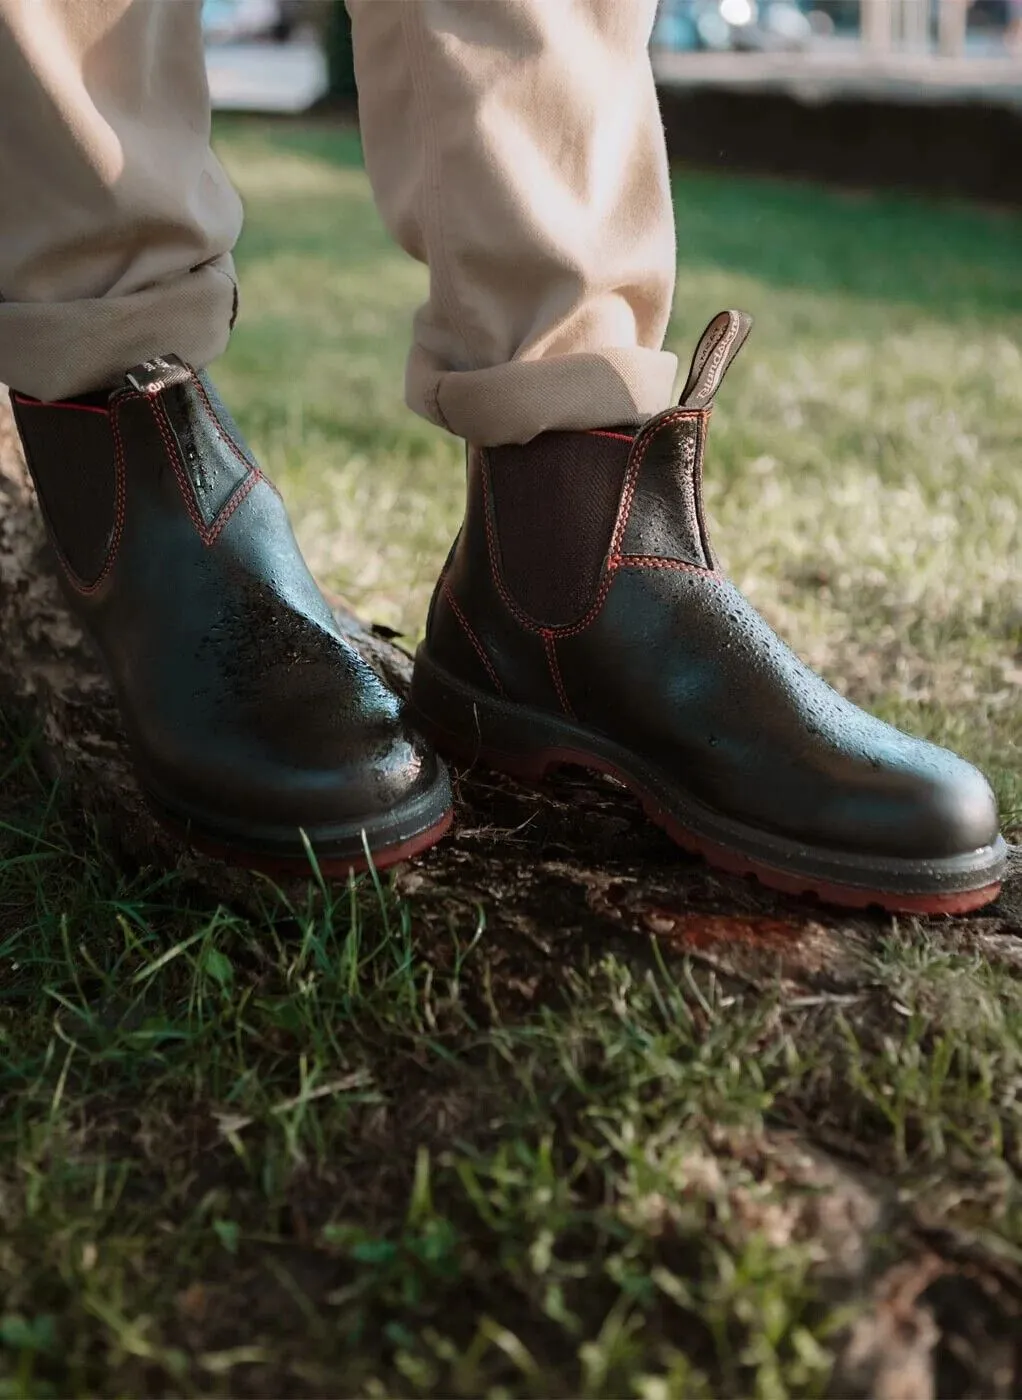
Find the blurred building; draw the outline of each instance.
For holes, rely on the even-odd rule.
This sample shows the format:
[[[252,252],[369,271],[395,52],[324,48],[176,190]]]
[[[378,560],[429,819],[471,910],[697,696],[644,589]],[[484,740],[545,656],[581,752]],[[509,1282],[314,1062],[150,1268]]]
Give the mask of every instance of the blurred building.
[[[653,56],[659,82],[667,86],[713,86],[747,91],[782,92],[814,103],[836,98],[934,102],[974,101],[1022,109],[1022,0],[662,0],[653,36]]]
[[[686,162],[719,170],[752,170],[861,187],[889,186],[1022,205],[1022,0],[662,0],[653,35],[652,54],[671,155]]]
[[[832,43],[859,48],[863,53],[936,52],[954,59],[974,55],[1014,54],[1022,42],[1022,5],[1019,0],[662,0],[654,37],[654,46],[674,51],[813,51]]]

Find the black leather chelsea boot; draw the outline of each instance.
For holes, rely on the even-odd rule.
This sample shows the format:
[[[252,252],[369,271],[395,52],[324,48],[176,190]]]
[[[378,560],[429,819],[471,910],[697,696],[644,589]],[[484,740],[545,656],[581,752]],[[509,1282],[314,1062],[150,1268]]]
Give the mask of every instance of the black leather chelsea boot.
[[[208,379],[171,355],[135,367],[117,391],[48,404],[11,392],[15,417],[73,611],[98,646],[112,680],[141,785],[156,814],[199,848],[235,864],[285,873],[309,872],[303,832],[325,874],[339,875],[366,865],[366,847],[377,867],[417,854],[440,838],[452,819],[447,774],[430,746],[407,724],[400,702],[342,637],[298,550],[283,503],[252,457]]]
[[[750,318],[732,311],[717,316],[700,341],[680,404],[633,431],[547,432],[525,445],[468,450],[468,512],[434,595],[426,635],[416,660],[412,697],[416,719],[444,754],[536,780],[557,764],[577,764],[615,776],[639,796],[648,814],[681,845],[721,867],[791,893],[811,892],[834,904],[923,913],[953,913],[977,908],[995,899],[1007,858],[992,792],[980,772],[949,752],[900,732],[855,707],[814,674],[784,645],[716,566],[701,503],[701,475],[710,408],[723,374],[749,332]]]

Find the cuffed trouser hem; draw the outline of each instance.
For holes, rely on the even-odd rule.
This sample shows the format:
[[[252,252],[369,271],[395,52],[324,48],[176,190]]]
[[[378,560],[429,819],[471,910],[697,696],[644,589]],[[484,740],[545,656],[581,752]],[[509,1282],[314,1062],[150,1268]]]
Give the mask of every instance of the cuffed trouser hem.
[[[422,346],[414,346],[409,358],[406,379],[406,402],[411,409],[476,446],[493,446],[527,442],[545,430],[577,430],[622,425],[636,426],[669,406],[678,368],[675,354],[640,347],[618,348],[510,362],[481,370],[453,371],[442,369]]]
[[[230,254],[223,254],[193,270],[126,295],[58,302],[0,302],[0,381],[26,394],[49,401],[118,385],[126,370],[155,355],[173,353],[197,367],[204,367],[221,354],[226,347],[238,304],[233,262]]]

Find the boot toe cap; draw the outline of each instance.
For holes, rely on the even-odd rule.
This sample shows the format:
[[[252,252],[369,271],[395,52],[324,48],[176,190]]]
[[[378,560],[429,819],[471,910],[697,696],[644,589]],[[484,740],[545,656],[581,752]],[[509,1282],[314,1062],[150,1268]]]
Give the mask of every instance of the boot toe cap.
[[[885,727],[876,729],[877,741],[870,754],[852,762],[841,775],[841,782],[834,787],[834,802],[821,813],[820,829],[828,844],[871,855],[919,862],[940,861],[966,856],[996,844],[1000,833],[997,800],[985,776],[971,764],[951,752]]]
[[[415,802],[436,788],[445,770],[434,749],[424,738],[402,722],[392,733],[368,747],[339,768],[328,786],[332,793],[334,809],[342,799],[350,808],[352,817],[381,815]]]
[[[303,831],[313,843],[342,841],[360,844],[363,831],[372,844],[405,837],[439,822],[450,808],[451,796],[445,767],[430,744],[405,723],[395,703],[392,712],[340,723],[325,717],[319,726],[307,725],[300,735],[292,731],[291,740],[257,746],[241,733],[218,747],[215,757],[179,752],[173,765],[139,762],[144,784],[158,806],[201,831],[220,832],[234,841],[292,846]]]
[[[921,858],[948,858],[973,852],[995,844],[999,834],[999,818],[997,802],[989,783],[982,773],[966,761],[949,752],[925,744],[921,763],[904,801],[904,811],[899,824],[902,845],[909,847],[902,853]]]

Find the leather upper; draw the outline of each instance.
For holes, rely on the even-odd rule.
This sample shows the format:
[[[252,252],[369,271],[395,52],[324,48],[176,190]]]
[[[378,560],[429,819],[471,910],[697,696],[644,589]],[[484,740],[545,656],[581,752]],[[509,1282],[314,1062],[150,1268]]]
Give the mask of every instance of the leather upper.
[[[997,806],[984,776],[953,754],[895,729],[850,704],[799,660],[715,565],[702,510],[701,477],[710,407],[721,377],[748,332],[749,319],[731,311],[714,320],[700,344],[681,405],[652,418],[630,441],[621,441],[615,513],[605,521],[599,561],[580,559],[579,574],[596,579],[572,621],[551,624],[529,613],[508,583],[501,550],[513,548],[519,570],[529,531],[520,519],[514,540],[502,537],[498,507],[502,448],[468,450],[469,500],[464,524],[434,599],[425,644],[430,660],[462,680],[511,702],[555,713],[626,748],[645,766],[714,810],[763,830],[824,846],[891,857],[936,858],[976,850],[997,840]],[[547,493],[584,493],[585,481],[562,467],[600,434],[546,434],[524,447],[544,463]],[[568,533],[561,545],[569,553],[577,544]],[[537,551],[533,567],[544,570],[544,555]]]
[[[405,725],[401,704],[342,636],[299,551],[281,498],[262,474],[207,378],[167,356],[133,370],[105,407],[43,404],[12,393],[15,414],[74,609],[96,640],[107,664],[143,784],[176,807],[228,825],[250,818],[283,828],[365,819],[431,788],[439,766],[430,748]],[[66,507],[69,475],[82,505],[76,522]]]

